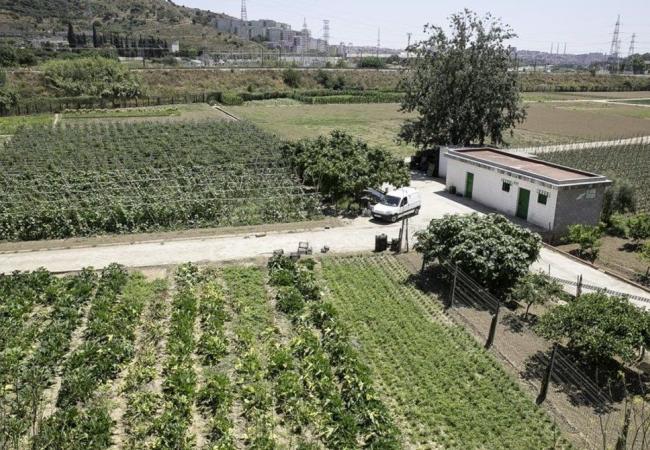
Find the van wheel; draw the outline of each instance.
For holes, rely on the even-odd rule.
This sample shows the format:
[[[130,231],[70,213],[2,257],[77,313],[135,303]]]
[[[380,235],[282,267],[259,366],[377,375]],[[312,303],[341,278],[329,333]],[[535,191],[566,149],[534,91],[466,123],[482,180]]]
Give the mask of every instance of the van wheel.
[[[398,216],[397,215],[393,215],[392,217],[391,215],[390,221],[393,223],[397,222],[398,218]]]

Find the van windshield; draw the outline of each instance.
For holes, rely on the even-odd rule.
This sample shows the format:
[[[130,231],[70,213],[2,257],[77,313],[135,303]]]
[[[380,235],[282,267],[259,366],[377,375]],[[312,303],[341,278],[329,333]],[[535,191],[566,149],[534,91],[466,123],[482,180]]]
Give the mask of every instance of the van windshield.
[[[399,206],[401,200],[399,197],[389,196],[385,196],[383,201],[382,203],[388,206]]]

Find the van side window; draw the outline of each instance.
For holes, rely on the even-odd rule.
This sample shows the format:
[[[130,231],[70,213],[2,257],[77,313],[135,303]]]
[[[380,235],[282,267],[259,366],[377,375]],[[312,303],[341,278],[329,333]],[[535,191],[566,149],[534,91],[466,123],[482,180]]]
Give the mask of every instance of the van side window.
[[[408,198],[406,197],[404,198],[403,198],[401,202],[400,207],[406,206],[408,202]]]

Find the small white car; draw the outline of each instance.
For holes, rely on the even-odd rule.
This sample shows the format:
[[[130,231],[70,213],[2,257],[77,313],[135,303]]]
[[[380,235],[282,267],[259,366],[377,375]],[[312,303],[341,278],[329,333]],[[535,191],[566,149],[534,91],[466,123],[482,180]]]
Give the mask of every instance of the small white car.
[[[372,215],[375,219],[379,219],[394,222],[406,216],[419,214],[421,206],[421,197],[419,192],[415,188],[405,187],[387,193],[381,199],[372,209]]]

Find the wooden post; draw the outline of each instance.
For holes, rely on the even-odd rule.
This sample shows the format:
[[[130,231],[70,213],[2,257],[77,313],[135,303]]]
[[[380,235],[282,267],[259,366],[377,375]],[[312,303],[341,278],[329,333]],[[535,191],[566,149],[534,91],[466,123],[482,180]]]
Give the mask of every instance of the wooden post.
[[[576,297],[580,297],[582,293],[582,282],[583,278],[582,274],[578,276],[577,282],[576,293]]]
[[[492,318],[489,331],[488,337],[485,346],[486,349],[490,349],[493,344],[499,317],[500,305],[500,303],[495,313]]]
[[[453,308],[455,301],[455,296],[457,283],[458,267],[459,266],[454,266],[454,276],[453,281],[452,294],[450,300],[449,308]]]
[[[557,344],[554,344],[550,360],[540,388],[540,392],[536,400],[536,402],[538,405],[544,402],[546,398],[551,377],[555,362],[557,350]]]
[[[406,253],[410,252],[409,251],[409,221],[407,217],[406,222]]]

